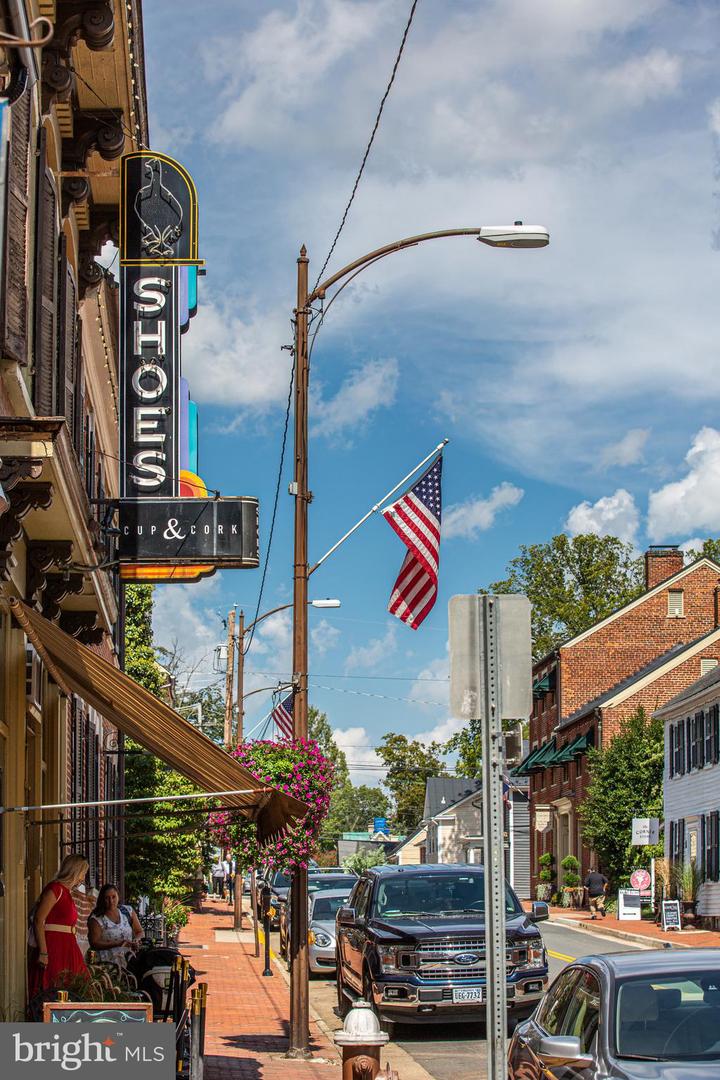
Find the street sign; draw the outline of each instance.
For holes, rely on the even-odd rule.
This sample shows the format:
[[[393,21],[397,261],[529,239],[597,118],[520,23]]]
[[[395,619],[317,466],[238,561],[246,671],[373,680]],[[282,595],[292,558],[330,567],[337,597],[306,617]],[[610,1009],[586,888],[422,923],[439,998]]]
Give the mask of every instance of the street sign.
[[[486,638],[484,595],[456,595],[449,602],[450,675],[450,710],[453,717],[462,720],[479,719],[486,690],[485,682]],[[493,598],[497,639],[494,643],[498,659],[498,688],[501,720],[526,719],[532,710],[530,603],[525,595],[505,594]]]
[[[634,889],[627,889],[618,891],[618,918],[620,921],[641,920],[641,909],[642,899],[640,893]]]
[[[650,889],[651,881],[651,874],[645,869],[637,869],[630,875],[630,883],[632,888],[641,892],[645,892]]]
[[[659,842],[659,818],[632,818],[632,836],[631,843],[635,846],[645,846],[654,845]]]
[[[680,901],[676,900],[663,900],[661,907],[661,927],[663,931],[674,930],[679,931],[681,927]]]
[[[257,567],[259,563],[258,520],[258,499],[250,497],[208,499],[183,498],[173,499],[120,499],[119,504],[119,525],[118,554],[120,561],[136,564],[168,565],[205,563],[227,568],[242,568]]]

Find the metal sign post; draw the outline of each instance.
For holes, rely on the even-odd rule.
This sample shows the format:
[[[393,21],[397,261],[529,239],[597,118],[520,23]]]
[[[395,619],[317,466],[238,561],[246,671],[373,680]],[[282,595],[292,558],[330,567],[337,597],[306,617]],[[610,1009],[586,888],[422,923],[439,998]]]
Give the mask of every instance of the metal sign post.
[[[486,1033],[489,1077],[503,1077],[507,1071],[507,1018],[504,839],[502,789],[503,781],[503,737],[500,701],[498,607],[495,596],[482,596],[481,632],[484,639],[484,700],[482,704],[482,811],[483,829],[486,956]]]
[[[503,782],[504,778],[504,742],[503,721],[527,719],[531,706],[531,645],[529,600],[521,595],[468,595],[452,597],[449,608],[450,668],[450,700],[452,716],[465,721],[480,720],[482,744],[482,802],[485,908],[486,966],[486,999],[488,1076],[498,1080],[507,1073],[507,1015]]]

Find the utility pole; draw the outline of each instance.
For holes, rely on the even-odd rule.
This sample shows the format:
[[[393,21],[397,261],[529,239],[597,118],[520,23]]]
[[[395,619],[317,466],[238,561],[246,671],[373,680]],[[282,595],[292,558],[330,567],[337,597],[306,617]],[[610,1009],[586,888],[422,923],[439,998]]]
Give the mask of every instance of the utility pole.
[[[297,263],[297,304],[295,315],[294,361],[295,367],[295,468],[291,494],[295,496],[293,623],[293,681],[295,689],[293,716],[295,738],[307,738],[308,692],[307,613],[308,573],[307,538],[308,506],[311,496],[308,486],[308,410],[309,363],[308,352],[308,260],[306,248],[303,244]],[[288,1057],[310,1057],[309,1041],[308,896],[308,872],[298,867],[293,874],[291,887],[290,980],[290,1020]]]
[[[237,714],[236,745],[242,743],[244,735],[244,640],[245,633],[244,616],[244,611],[240,610],[239,614],[237,639],[238,647],[237,674]]]
[[[235,607],[228,614],[227,658],[226,675],[225,700],[224,743],[226,747],[232,746],[233,732],[233,688],[234,666],[235,636]]]

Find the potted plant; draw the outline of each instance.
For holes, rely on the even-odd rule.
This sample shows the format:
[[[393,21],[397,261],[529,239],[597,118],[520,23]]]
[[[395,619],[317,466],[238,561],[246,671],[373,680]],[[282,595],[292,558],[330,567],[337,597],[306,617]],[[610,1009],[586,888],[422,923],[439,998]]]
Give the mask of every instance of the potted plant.
[[[584,899],[584,890],[581,886],[579,873],[580,865],[576,857],[572,855],[567,855],[562,860],[560,864],[563,871],[562,903],[564,907],[570,907],[577,908],[581,907]]]
[[[188,908],[178,901],[173,901],[166,898],[163,904],[163,913],[165,920],[165,925],[168,944],[177,944],[177,942],[180,930],[188,923],[190,913]]]
[[[681,901],[683,926],[693,926],[696,918],[696,904],[698,896],[698,892],[703,879],[694,858],[687,863],[677,864],[673,867],[671,876],[675,897]]]
[[[539,875],[539,883],[536,889],[536,899],[542,901],[549,901],[553,893],[552,883],[554,878],[554,872],[552,868],[554,860],[554,856],[549,851],[540,856],[538,861],[541,868]]]

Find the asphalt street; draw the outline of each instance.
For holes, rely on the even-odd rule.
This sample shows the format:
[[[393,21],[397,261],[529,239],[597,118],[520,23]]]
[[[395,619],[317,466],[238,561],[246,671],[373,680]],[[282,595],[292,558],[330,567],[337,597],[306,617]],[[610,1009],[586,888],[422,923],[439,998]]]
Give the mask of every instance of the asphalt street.
[[[398,1027],[393,1041],[436,1080],[477,1080],[481,1076],[486,1053],[483,1023],[475,1024],[406,1026]],[[624,952],[633,950],[637,946],[614,939],[557,925],[544,924],[540,927],[549,953],[551,978],[555,977],[567,964],[580,957],[595,953]],[[311,1005],[330,1029],[334,1031],[343,1025],[335,1012],[336,996],[334,979],[314,975],[311,980],[310,993]],[[273,934],[272,946],[274,951],[278,951],[277,935]]]

